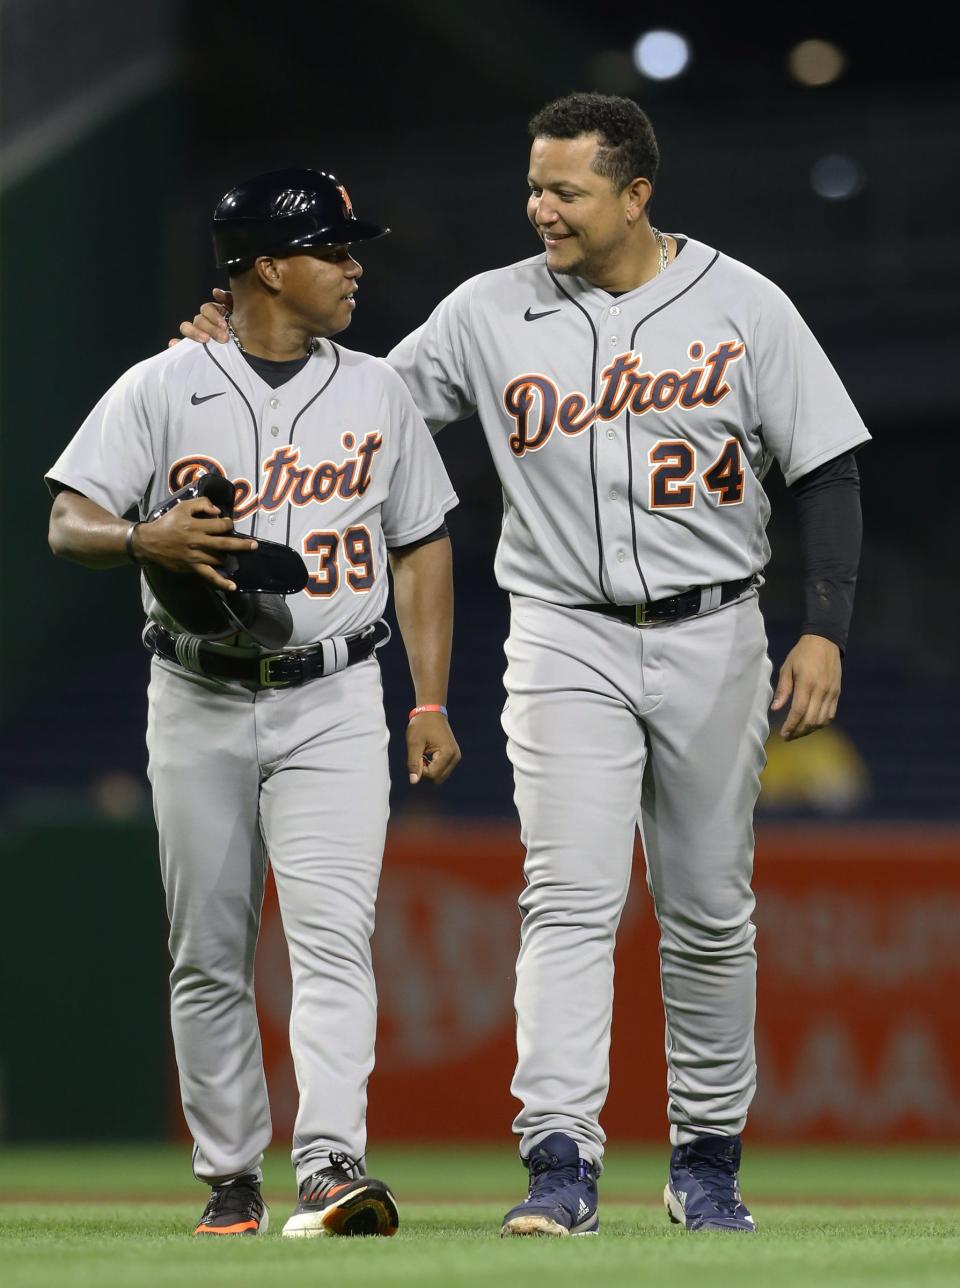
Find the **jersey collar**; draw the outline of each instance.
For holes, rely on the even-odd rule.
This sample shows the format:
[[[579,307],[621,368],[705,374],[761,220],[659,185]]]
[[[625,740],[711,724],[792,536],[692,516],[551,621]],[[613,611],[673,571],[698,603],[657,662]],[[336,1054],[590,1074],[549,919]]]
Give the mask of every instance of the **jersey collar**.
[[[671,262],[663,272],[632,290],[616,296],[578,276],[572,275],[559,278],[563,285],[580,299],[581,303],[594,307],[607,308],[614,304],[621,307],[642,299],[645,306],[648,302],[654,307],[682,292],[700,277],[717,254],[713,248],[681,233],[675,235],[686,239],[686,244],[681,254]]]

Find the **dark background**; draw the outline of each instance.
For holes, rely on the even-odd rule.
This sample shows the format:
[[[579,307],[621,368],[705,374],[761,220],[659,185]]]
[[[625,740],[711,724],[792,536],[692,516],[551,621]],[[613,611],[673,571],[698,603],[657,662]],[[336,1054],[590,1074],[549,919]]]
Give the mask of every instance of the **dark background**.
[[[3,7],[2,439],[3,677],[0,754],[5,809],[44,813],[65,803],[120,813],[142,808],[145,657],[137,644],[137,580],[125,569],[97,575],[54,561],[45,546],[47,499],[40,479],[98,396],[127,366],[161,347],[218,281],[209,250],[208,219],[220,193],[242,176],[291,162],[331,169],[346,181],[359,212],[392,225],[393,236],[366,249],[362,302],[345,342],[382,354],[464,277],[535,251],[524,212],[527,117],[547,98],[580,87],[631,93],[648,111],[658,132],[663,162],[653,209],[658,224],[717,246],[776,280],[797,303],[841,374],[875,438],[860,455],[865,529],[862,573],[838,727],[859,767],[858,785],[834,795],[797,788],[765,803],[782,811],[931,818],[957,816],[956,515],[953,462],[960,243],[956,235],[958,104],[950,28],[904,16],[895,28],[846,20],[838,6],[809,6],[776,16],[771,8],[678,6],[663,24],[686,35],[693,55],[686,73],[666,83],[643,78],[631,67],[630,46],[646,27],[631,4],[493,3],[475,7],[436,3],[272,4],[14,0]],[[451,427],[438,441],[462,502],[452,517],[458,580],[456,651],[450,698],[465,762],[442,794],[395,792],[394,809],[508,815],[511,788],[497,720],[506,608],[489,572],[499,524],[499,493],[476,422]],[[779,477],[771,478],[773,559],[764,600],[776,664],[798,628],[800,584],[795,516]],[[796,41],[812,37],[834,41],[847,61],[836,82],[813,89],[791,79],[785,60]],[[816,195],[810,169],[831,154],[849,158],[860,173],[860,191],[841,201]],[[410,694],[399,644],[385,660],[395,752]]]

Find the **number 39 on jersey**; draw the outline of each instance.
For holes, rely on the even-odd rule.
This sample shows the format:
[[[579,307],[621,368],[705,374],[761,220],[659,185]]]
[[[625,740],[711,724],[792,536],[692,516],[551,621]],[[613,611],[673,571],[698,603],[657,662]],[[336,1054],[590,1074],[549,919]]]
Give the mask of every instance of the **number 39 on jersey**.
[[[367,593],[375,583],[374,557],[370,531],[365,525],[353,525],[342,534],[332,530],[312,530],[303,539],[303,552],[309,569],[312,555],[317,557],[316,571],[310,573],[305,591],[310,597],[327,598],[335,594],[340,587],[342,578],[347,587],[355,593]]]

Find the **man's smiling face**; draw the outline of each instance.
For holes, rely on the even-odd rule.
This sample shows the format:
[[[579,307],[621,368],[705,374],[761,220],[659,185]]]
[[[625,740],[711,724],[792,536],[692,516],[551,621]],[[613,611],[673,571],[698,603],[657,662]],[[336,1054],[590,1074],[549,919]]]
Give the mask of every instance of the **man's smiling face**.
[[[575,274],[600,283],[624,247],[629,231],[627,212],[633,200],[630,185],[618,193],[610,180],[592,169],[599,143],[597,134],[584,134],[572,139],[537,137],[532,143],[528,181],[530,192],[527,208],[529,219],[544,243],[548,269],[559,274]]]

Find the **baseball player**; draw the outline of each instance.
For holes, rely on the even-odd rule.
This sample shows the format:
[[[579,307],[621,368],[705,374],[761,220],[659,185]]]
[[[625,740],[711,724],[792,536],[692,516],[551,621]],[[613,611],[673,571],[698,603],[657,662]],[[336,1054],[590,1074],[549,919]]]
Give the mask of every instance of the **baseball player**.
[[[607,1092],[615,933],[629,887],[635,830],[639,826],[659,926],[672,1151],[664,1197],[669,1217],[690,1231],[755,1229],[739,1191],[740,1138],[757,1081],[754,1048],[755,977],[752,819],[768,730],[771,667],[757,593],[770,552],[764,532],[770,509],[761,481],[775,460],[798,502],[805,558],[805,607],[800,638],[782,664],[772,706],[786,712],[783,737],[800,738],[831,721],[836,709],[860,548],[859,480],[852,452],[870,437],[824,353],[784,293],[758,273],[691,237],[660,233],[649,220],[659,154],[650,122],[632,100],[577,93],[547,106],[532,119],[528,214],[543,249],[531,258],[461,284],[388,358],[434,431],[477,410],[503,487],[504,519],[495,572],[512,599],[503,718],[527,857],[516,995],[518,1062],[512,1090],[523,1106],[514,1124],[529,1177],[528,1197],[503,1218],[504,1235],[595,1234],[599,1226],[597,1191],[605,1138],[598,1119]],[[226,338],[219,309],[210,303],[184,335]]]
[[[153,652],[147,743],[170,927],[172,1022],[184,1112],[193,1137],[193,1169],[212,1192],[196,1231],[200,1236],[266,1232],[269,1217],[260,1192],[262,1155],[272,1135],[253,992],[253,963],[267,861],[273,866],[292,968],[291,1044],[300,1095],[293,1150],[300,1199],[283,1235],[394,1234],[398,1224],[397,1204],[386,1183],[364,1174],[366,1083],[374,1062],[376,1000],[369,945],[388,811],[387,735],[376,650],[392,566],[397,612],[416,693],[407,735],[410,781],[444,782],[460,757],[445,711],[452,617],[451,556],[444,515],[457,501],[426,426],[401,380],[383,361],[342,348],[330,338],[350,325],[362,270],[351,247],[388,231],[356,217],[345,187],[330,174],[302,168],[257,176],[224,195],[212,224],[218,265],[228,267],[235,304],[228,347],[217,351],[184,344],[129,369],[101,399],[47,476],[53,502],[49,541],[55,553],[93,568],[138,563],[200,579],[212,597],[230,601],[245,556],[270,539],[294,548],[309,572],[304,590],[288,599],[288,647],[263,648],[255,625],[218,642],[181,632],[145,586],[146,646]],[[169,496],[200,478],[229,481],[234,517],[224,517],[207,495],[194,495],[145,522]],[[141,522],[120,518],[136,505]]]

